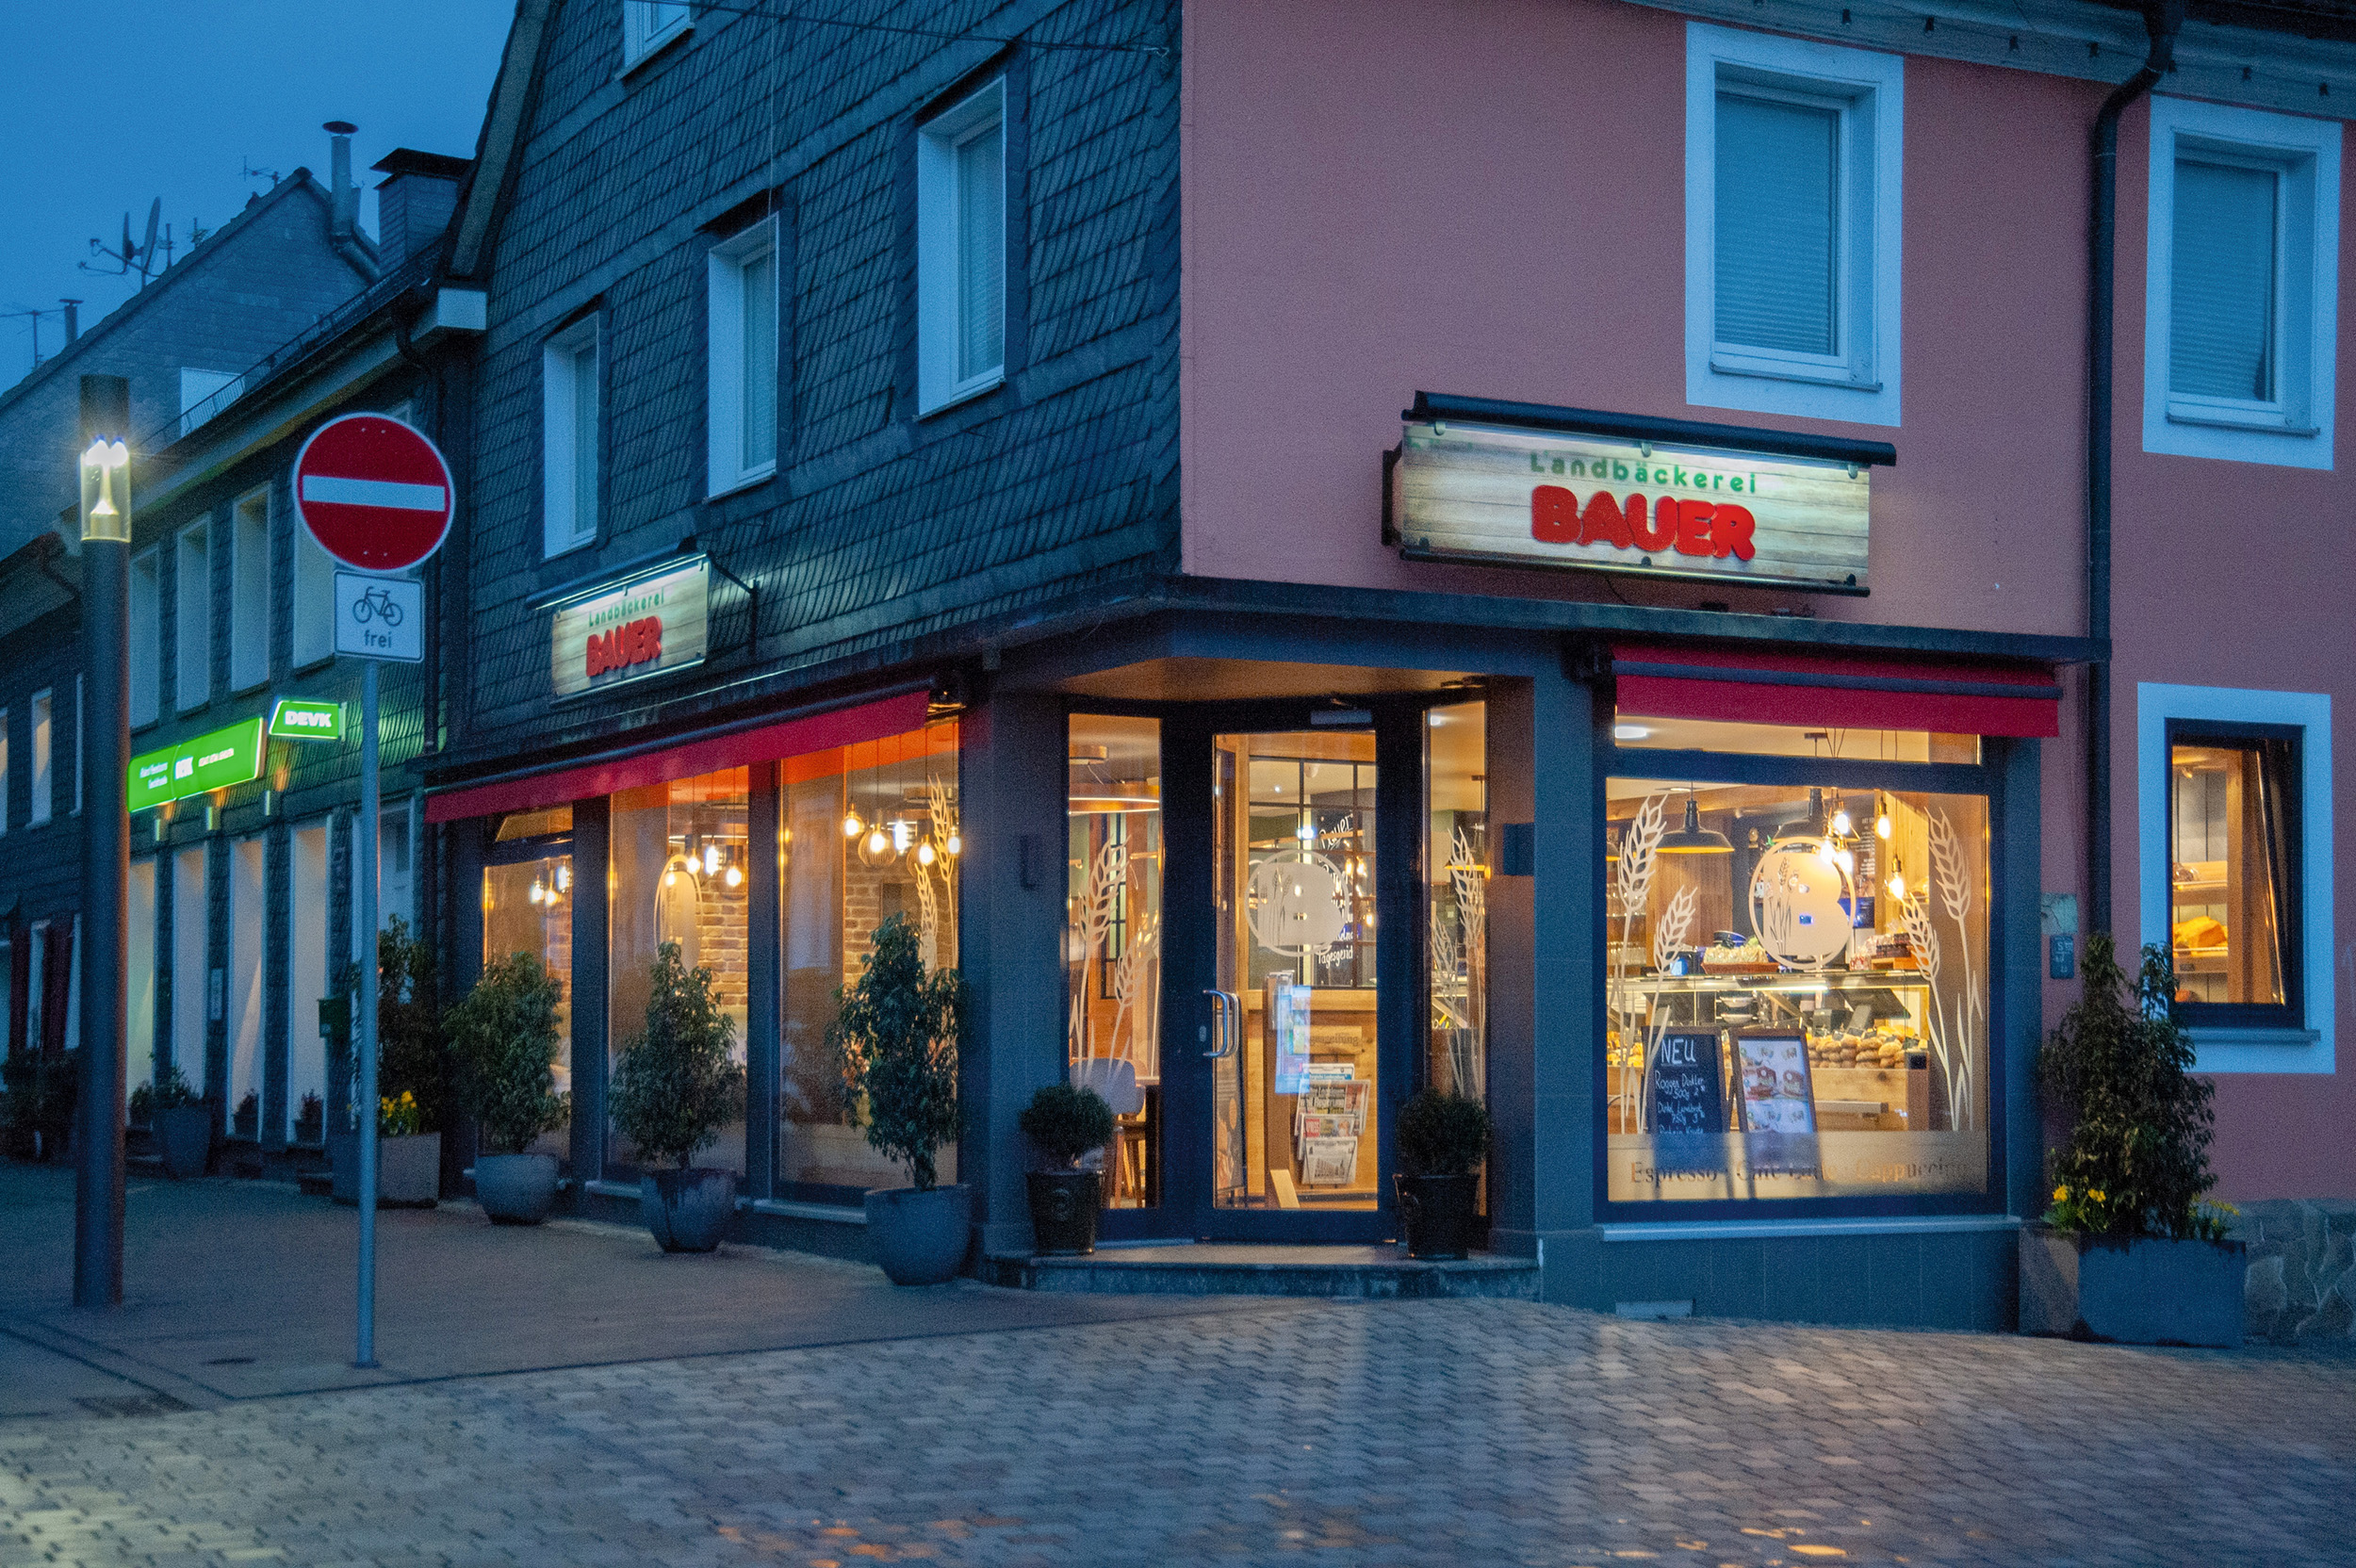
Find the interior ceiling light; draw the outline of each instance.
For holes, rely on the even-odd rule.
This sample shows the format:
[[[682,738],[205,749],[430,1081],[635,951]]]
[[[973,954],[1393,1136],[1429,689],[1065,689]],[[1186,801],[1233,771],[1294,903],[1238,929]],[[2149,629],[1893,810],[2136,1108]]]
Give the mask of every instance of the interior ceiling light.
[[[1636,741],[1649,738],[1653,732],[1650,727],[1639,724],[1620,723],[1613,726],[1613,738],[1617,741]]]
[[[917,847],[916,858],[920,866],[928,867],[934,864],[937,857],[932,841],[928,839],[921,842]]]
[[[743,874],[739,868],[732,864],[726,870],[725,880],[728,887],[733,888],[740,886],[743,881]]]
[[[843,822],[843,833],[846,839],[857,840],[865,829],[865,825],[854,808],[847,812]]]
[[[1665,833],[1658,843],[1657,852],[1664,854],[1731,854],[1733,847],[1726,836],[1714,829],[1705,828],[1699,824],[1697,799],[1690,794],[1685,807],[1684,824],[1681,828]]]
[[[945,853],[953,857],[960,855],[962,846],[961,836],[953,832],[946,841],[943,846]]]

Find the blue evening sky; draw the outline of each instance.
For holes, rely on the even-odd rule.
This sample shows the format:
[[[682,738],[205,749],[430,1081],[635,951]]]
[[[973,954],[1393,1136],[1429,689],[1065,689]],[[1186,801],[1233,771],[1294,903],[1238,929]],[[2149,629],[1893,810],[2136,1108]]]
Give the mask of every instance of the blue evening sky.
[[[118,244],[127,208],[137,244],[155,197],[182,255],[191,219],[215,229],[270,180],[240,178],[241,165],[287,173],[304,166],[326,184],[330,145],[321,122],[341,118],[358,124],[353,149],[364,228],[375,230],[372,164],[396,146],[471,157],[513,8],[508,0],[86,0],[45,5],[11,0],[0,62],[0,312],[57,309],[60,297],[79,297],[88,327],[132,294],[138,279],[81,272],[91,237]],[[0,387],[12,384],[33,366],[32,323],[0,315]],[[61,320],[49,315],[39,321],[43,358],[61,347]]]

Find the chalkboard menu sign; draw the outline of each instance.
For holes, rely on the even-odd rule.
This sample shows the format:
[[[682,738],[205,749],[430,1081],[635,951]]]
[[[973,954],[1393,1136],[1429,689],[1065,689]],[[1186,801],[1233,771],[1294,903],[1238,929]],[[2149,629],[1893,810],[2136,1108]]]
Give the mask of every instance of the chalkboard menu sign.
[[[1725,1169],[1726,1119],[1719,1032],[1712,1030],[1666,1030],[1654,1049],[1646,1082],[1646,1123],[1654,1135],[1654,1167],[1661,1174],[1719,1173]]]

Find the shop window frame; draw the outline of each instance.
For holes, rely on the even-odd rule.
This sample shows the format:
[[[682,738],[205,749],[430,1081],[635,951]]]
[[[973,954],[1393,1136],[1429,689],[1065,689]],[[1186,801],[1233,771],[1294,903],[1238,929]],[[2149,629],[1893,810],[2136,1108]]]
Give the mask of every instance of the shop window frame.
[[[2172,942],[2170,863],[2170,744],[2173,738],[2278,738],[2296,731],[2297,836],[2290,872],[2298,906],[2290,913],[2299,934],[2294,957],[2299,997],[2266,1021],[2246,1004],[2201,1004],[2184,1015],[2196,1048],[2195,1070],[2206,1073],[2331,1073],[2334,1070],[2333,951],[2330,696],[2323,694],[2139,683],[2137,779],[2139,942]]]
[[[1805,1198],[1613,1200],[1608,1197],[1611,1152],[1606,1111],[1609,1084],[1601,1010],[1590,1021],[1592,1180],[1596,1221],[1625,1233],[1691,1234],[1693,1225],[1799,1227],[1805,1233],[1812,1222],[1848,1220],[1970,1220],[2008,1215],[2015,1175],[2009,1141],[2007,1030],[2015,1025],[2006,976],[2013,969],[2008,934],[2023,917],[2021,890],[2012,887],[2000,834],[2021,825],[2009,821],[2005,767],[2013,742],[1983,736],[1981,762],[1906,762],[1601,746],[1595,794],[1597,841],[1603,841],[1604,782],[1612,778],[1832,789],[1864,795],[1875,791],[1979,796],[1986,800],[1990,837],[1988,894],[1987,1184],[1981,1192],[1863,1194]],[[1596,875],[1591,894],[1597,935],[1588,956],[1598,1010],[1609,985],[1604,877]],[[2034,888],[2025,896],[2033,910]]]

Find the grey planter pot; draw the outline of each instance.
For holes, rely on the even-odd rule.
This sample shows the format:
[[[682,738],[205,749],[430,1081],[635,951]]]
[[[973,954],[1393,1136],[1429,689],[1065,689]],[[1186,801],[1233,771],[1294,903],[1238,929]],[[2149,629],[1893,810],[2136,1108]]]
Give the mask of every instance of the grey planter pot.
[[[167,1173],[174,1179],[192,1179],[204,1176],[207,1168],[212,1138],[212,1121],[209,1107],[199,1104],[156,1111],[154,1118],[154,1138]]]
[[[736,1174],[725,1168],[695,1168],[643,1173],[641,1184],[642,1217],[664,1252],[711,1252],[726,1238],[733,1217]]]
[[[1409,1256],[1419,1259],[1459,1260],[1468,1258],[1477,1227],[1479,1175],[1399,1175],[1395,1176],[1395,1188],[1403,1240]]]
[[[440,1133],[378,1139],[378,1207],[434,1207],[438,1200],[439,1183]],[[328,1137],[334,1201],[357,1206],[359,1135],[341,1134]]]
[[[544,1221],[554,1207],[558,1190],[558,1161],[554,1155],[540,1153],[478,1155],[473,1168],[477,1200],[494,1224],[536,1225]]]
[[[930,1285],[948,1282],[959,1273],[970,1245],[972,1190],[965,1185],[946,1185],[925,1190],[900,1188],[869,1190],[864,1199],[869,1243],[875,1261],[895,1285]]]
[[[2233,1348],[2243,1342],[2247,1264],[2245,1243],[2142,1239],[2124,1243],[2031,1226],[2021,1232],[2021,1332],[2104,1342]]]

